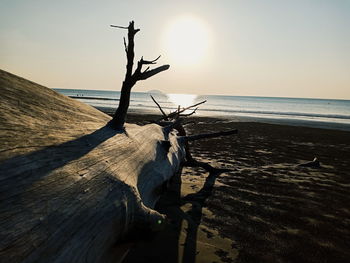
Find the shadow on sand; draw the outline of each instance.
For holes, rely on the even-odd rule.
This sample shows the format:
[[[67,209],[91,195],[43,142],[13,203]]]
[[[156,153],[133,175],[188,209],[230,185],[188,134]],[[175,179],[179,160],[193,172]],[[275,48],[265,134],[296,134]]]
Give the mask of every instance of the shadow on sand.
[[[165,230],[157,234],[150,240],[138,243],[130,251],[124,262],[184,262],[189,263],[196,262],[197,248],[197,236],[198,230],[203,214],[202,210],[206,205],[206,201],[211,194],[217,177],[222,173],[228,171],[225,169],[217,169],[212,167],[206,163],[196,161],[193,166],[205,168],[209,173],[202,188],[198,192],[181,197],[181,188],[182,184],[181,175],[181,171],[173,177],[167,190],[161,197],[156,206],[156,210],[168,217],[169,222]],[[186,205],[191,207],[188,211],[184,212],[181,207]],[[180,244],[181,240],[181,236],[185,236],[185,242]]]

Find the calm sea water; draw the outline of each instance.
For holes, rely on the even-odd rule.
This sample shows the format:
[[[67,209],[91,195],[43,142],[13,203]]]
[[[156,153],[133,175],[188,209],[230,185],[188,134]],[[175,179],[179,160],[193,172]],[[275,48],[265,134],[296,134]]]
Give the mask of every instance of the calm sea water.
[[[260,119],[270,120],[280,122],[291,122],[308,123],[312,126],[320,126],[327,127],[327,125],[339,127],[350,127],[350,100],[318,99],[288,98],[237,96],[225,96],[211,95],[203,96],[179,94],[173,94],[151,93],[167,112],[169,112],[177,108],[178,105],[187,106],[207,99],[207,103],[200,105],[196,115],[201,116],[215,116],[236,117]],[[119,102],[120,92],[116,91],[86,90],[60,89],[54,89],[65,95],[73,97],[85,103],[98,107],[116,108]],[[157,107],[150,97],[150,93],[138,92],[132,92],[130,106],[130,110],[139,110],[159,113]]]

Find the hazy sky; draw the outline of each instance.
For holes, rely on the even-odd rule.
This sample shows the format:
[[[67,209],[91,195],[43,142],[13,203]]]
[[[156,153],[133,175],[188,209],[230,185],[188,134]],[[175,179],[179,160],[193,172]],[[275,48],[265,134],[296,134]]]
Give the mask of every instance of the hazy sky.
[[[138,83],[133,91],[146,91],[152,89],[158,89],[168,93],[219,94],[261,96],[305,97],[350,99],[350,0],[313,0],[297,0],[285,1],[281,0],[239,1],[230,0],[186,1],[175,0],[143,1],[98,1],[0,0],[0,68],[29,79],[52,88],[63,88],[119,90],[124,77],[126,59],[122,40],[127,31],[110,28],[109,24],[127,25],[130,20],[135,20],[135,25],[142,30],[136,35],[136,58],[143,56],[150,59],[162,55],[159,64],[170,64],[170,69],[150,79]],[[192,19],[188,26],[182,29],[184,17]]]

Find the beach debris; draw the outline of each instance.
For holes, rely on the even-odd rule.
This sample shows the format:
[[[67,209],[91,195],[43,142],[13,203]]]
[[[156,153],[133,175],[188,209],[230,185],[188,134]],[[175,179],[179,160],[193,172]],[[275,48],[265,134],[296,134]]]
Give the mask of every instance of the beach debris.
[[[313,161],[303,163],[298,165],[298,167],[304,167],[319,168],[321,167],[319,160],[318,161],[317,157],[314,157]]]
[[[222,173],[226,169],[220,169],[214,168],[208,164],[201,162],[197,161],[192,157],[189,144],[188,142],[204,139],[214,138],[224,136],[232,135],[238,133],[238,129],[234,129],[226,131],[221,131],[213,133],[208,133],[193,135],[188,136],[183,124],[182,118],[190,116],[194,114],[198,108],[198,106],[206,102],[206,100],[200,102],[190,106],[181,108],[180,104],[175,111],[168,114],[167,115],[161,106],[152,95],[150,95],[154,103],[156,104],[163,116],[158,120],[154,122],[162,126],[169,125],[166,127],[170,127],[170,130],[173,129],[177,130],[179,135],[185,146],[186,154],[186,160],[184,164],[188,166],[197,167],[201,167],[210,172],[216,170],[220,170]],[[192,110],[192,112],[188,114],[184,114],[182,113],[188,110]],[[194,121],[186,124],[196,124]],[[193,110],[191,109],[196,108]]]

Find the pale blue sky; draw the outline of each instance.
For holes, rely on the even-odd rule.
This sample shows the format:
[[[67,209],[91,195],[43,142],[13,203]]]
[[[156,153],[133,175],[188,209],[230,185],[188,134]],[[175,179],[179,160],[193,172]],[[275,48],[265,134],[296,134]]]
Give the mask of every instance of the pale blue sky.
[[[125,55],[122,42],[125,31],[110,28],[109,24],[127,25],[132,18],[141,30],[136,37],[136,57],[154,58],[162,53],[161,63],[170,63],[170,70],[138,84],[133,90],[142,91],[157,89],[171,93],[218,94],[264,96],[333,98],[350,99],[350,1],[297,0],[291,1],[276,0],[256,1],[173,1],[98,1],[0,0],[0,68],[50,87],[88,89],[119,90],[125,73]],[[184,15],[196,17],[202,21],[208,34],[208,48],[200,63],[188,65],[173,61],[163,40],[171,22]]]

